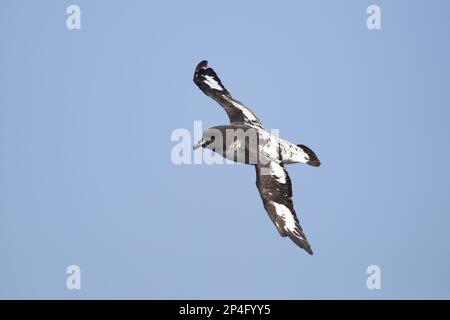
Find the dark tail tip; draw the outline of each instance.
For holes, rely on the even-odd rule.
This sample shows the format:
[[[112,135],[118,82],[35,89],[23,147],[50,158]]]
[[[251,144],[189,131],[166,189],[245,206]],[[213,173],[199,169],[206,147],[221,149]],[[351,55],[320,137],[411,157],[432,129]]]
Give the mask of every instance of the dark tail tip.
[[[299,143],[298,147],[302,148],[303,151],[308,155],[309,159],[310,160],[306,163],[314,167],[319,167],[321,164],[320,160],[318,158],[314,152],[308,147],[304,145],[300,144]]]
[[[310,160],[306,163],[314,167],[320,167],[321,163],[319,160],[313,160],[315,161]]]

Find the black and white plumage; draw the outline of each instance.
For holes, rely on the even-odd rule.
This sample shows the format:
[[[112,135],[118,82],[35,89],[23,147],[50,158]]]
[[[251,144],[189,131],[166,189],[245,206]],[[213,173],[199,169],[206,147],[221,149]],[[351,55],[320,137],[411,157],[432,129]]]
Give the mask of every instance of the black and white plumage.
[[[194,81],[199,88],[207,95],[220,104],[225,110],[230,120],[231,124],[236,123],[243,123],[260,127],[262,127],[261,123],[254,113],[246,107],[240,102],[232,98],[229,92],[225,88],[214,70],[206,65],[208,61],[204,60],[197,65],[194,76]]]
[[[194,145],[194,149],[201,146],[212,150],[233,161],[254,165],[256,169],[256,184],[263,202],[264,207],[281,236],[288,237],[296,244],[310,254],[313,254],[311,247],[299,223],[292,201],[292,187],[291,180],[283,164],[298,163],[305,163],[316,167],[320,166],[320,161],[312,150],[306,146],[293,144],[271,134],[264,129],[260,121],[253,112],[231,96],[213,69],[209,67],[207,61],[202,61],[195,67],[194,82],[203,92],[221,105],[226,112],[230,120],[230,125],[225,125],[213,127],[205,131],[201,141]],[[235,133],[239,130],[252,133],[247,138],[237,135],[232,139],[223,139],[219,141],[220,136],[225,138],[230,130]],[[254,135],[256,143],[249,142]]]

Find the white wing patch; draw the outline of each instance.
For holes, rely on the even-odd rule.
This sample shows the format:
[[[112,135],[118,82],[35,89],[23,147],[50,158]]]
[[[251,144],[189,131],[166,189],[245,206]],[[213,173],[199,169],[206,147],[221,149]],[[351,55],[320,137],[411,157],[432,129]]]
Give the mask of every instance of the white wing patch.
[[[282,166],[281,166],[277,163],[273,161],[270,164],[270,175],[275,176],[277,181],[280,183],[285,184],[286,182],[286,175]]]
[[[206,85],[207,84],[211,89],[220,90],[218,91],[223,91],[222,87],[220,85],[213,77],[206,75],[204,75]]]
[[[296,228],[296,222],[293,215],[289,209],[289,208],[284,205],[274,202],[272,202],[275,208],[277,215],[282,218],[285,223],[285,228],[293,232]]]

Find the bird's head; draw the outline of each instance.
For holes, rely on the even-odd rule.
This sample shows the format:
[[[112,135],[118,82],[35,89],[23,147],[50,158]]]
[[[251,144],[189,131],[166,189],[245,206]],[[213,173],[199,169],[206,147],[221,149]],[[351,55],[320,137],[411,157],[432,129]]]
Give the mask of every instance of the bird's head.
[[[217,128],[212,127],[206,130],[203,134],[202,139],[193,146],[194,150],[199,148],[200,147],[206,148],[210,149],[214,151],[217,146],[221,145],[223,140],[223,136],[222,131]]]

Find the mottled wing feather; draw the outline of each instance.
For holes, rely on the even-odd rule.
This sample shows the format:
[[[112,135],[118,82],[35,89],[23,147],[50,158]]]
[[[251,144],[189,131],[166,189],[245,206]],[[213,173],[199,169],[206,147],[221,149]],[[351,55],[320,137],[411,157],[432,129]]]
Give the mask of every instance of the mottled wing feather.
[[[213,99],[223,107],[229,118],[231,123],[244,123],[255,126],[262,127],[260,120],[256,117],[254,113],[240,102],[232,98],[232,97],[228,91],[223,85],[220,79],[212,68],[208,67],[208,63],[205,59],[196,66],[194,77],[194,82],[205,94]]]
[[[285,237],[287,236],[296,244],[310,254],[313,254],[309,243],[299,223],[292,201],[292,186],[290,178],[287,172],[282,164],[274,161],[264,165],[260,164],[256,165],[256,184],[263,202],[265,208],[268,214],[281,236]]]

